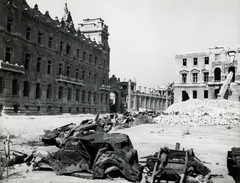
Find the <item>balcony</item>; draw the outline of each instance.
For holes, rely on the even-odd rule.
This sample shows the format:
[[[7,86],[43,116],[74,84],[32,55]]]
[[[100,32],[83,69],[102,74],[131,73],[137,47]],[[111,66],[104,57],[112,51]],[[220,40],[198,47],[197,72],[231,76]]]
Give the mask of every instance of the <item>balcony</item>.
[[[20,66],[16,63],[17,64],[11,64],[8,62],[3,62],[1,59],[0,62],[0,70],[6,70],[11,72],[15,72],[18,73],[25,74],[25,71],[23,66],[24,65]]]
[[[101,90],[105,90],[110,91],[110,87],[111,86],[102,84],[100,87]]]
[[[84,85],[83,80],[78,79],[65,76],[59,75],[61,76],[57,76],[56,81],[59,82],[64,82],[74,84],[83,86]]]

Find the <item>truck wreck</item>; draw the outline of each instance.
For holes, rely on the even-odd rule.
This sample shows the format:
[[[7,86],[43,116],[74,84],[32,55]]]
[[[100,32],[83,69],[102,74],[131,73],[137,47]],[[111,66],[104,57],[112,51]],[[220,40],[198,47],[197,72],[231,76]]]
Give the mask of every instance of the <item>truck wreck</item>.
[[[125,178],[130,181],[136,182],[137,181],[141,181],[142,177],[143,166],[138,163],[138,155],[137,150],[134,149],[128,135],[120,133],[108,133],[101,132],[95,133],[89,135],[72,137],[67,138],[62,147],[62,148],[52,154],[48,153],[43,153],[35,151],[26,160],[29,166],[32,160],[39,156],[40,160],[38,161],[33,161],[33,167],[35,170],[40,169],[46,165],[50,166],[54,170],[57,175],[68,174],[72,174],[78,172],[82,173],[86,172],[91,173],[93,179],[100,179],[108,177],[121,176]]]
[[[146,159],[144,168],[145,178],[148,183],[150,178],[151,183],[160,182],[161,180],[177,182],[178,183],[191,183],[198,182],[211,183],[210,169],[205,166],[194,154],[193,150],[188,150],[186,151],[182,150],[174,150],[164,147],[154,154],[146,157],[141,157]]]

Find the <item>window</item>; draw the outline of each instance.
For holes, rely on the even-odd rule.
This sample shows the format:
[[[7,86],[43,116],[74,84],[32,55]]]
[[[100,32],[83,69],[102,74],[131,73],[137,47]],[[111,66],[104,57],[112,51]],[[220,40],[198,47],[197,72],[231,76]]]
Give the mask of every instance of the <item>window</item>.
[[[205,72],[204,75],[204,82],[208,82],[209,73],[207,72]]]
[[[72,92],[71,88],[68,88],[68,96],[67,94],[68,97],[69,102],[71,99]]]
[[[106,67],[106,61],[104,59],[103,66],[104,67]]]
[[[66,48],[66,52],[69,56],[71,50],[71,46],[68,44],[67,44]]]
[[[101,103],[103,103],[103,93],[101,93]]]
[[[103,80],[102,84],[105,85],[105,76],[103,76]]]
[[[12,84],[12,93],[13,95],[17,95],[18,93],[18,80],[17,79],[13,79]]]
[[[207,65],[209,64],[209,57],[205,57],[204,60],[204,64]]]
[[[76,68],[76,79],[80,78],[79,77],[79,70],[80,69]]]
[[[95,57],[95,62],[94,60],[95,65],[97,65],[98,59],[98,57]]]
[[[83,52],[83,61],[86,61],[86,52]]]
[[[28,53],[26,53],[25,56],[25,64],[24,65],[25,69],[29,69],[30,58],[30,54]]]
[[[26,81],[24,83],[23,96],[28,96],[29,94],[29,83],[30,82]]]
[[[70,77],[70,66],[67,66],[67,77]]]
[[[82,71],[82,79],[84,82],[85,78],[85,71]]]
[[[63,93],[63,87],[61,85],[59,88],[58,95],[58,99],[62,99]]]
[[[195,90],[193,90],[193,99],[197,99],[197,91]]]
[[[8,18],[7,21],[7,30],[8,32],[12,32],[13,20],[12,18]]]
[[[59,63],[59,67],[58,72],[59,75],[62,75],[62,70],[63,64],[61,63]]]
[[[187,59],[185,57],[183,60],[183,66],[187,66]]]
[[[94,74],[94,84],[98,83],[97,82],[97,74]]]
[[[26,39],[29,40],[31,39],[31,28],[29,27],[27,27],[26,32]]]
[[[192,76],[193,76],[192,81],[193,83],[197,83],[198,81],[198,73],[193,73]]]
[[[193,58],[193,65],[198,65],[198,58]]]
[[[79,96],[80,90],[78,88],[76,91],[76,101],[79,102]]]
[[[204,98],[208,98],[208,90],[204,90]]]
[[[89,91],[88,94],[88,103],[91,103],[91,91]]]
[[[40,97],[40,83],[37,83],[36,88],[36,99],[39,99]]]
[[[48,47],[51,48],[52,48],[53,44],[53,38],[51,37],[49,37],[48,43]]]
[[[82,102],[85,103],[85,91],[83,89],[82,94]]]
[[[51,72],[51,61],[50,60],[48,61],[47,74],[49,74],[50,76]]]
[[[108,101],[109,98],[107,93],[105,96],[105,104],[109,104],[108,103],[109,99]]]
[[[51,92],[52,86],[49,84],[48,83],[47,90],[47,97],[48,99],[51,98]]]
[[[39,32],[38,35],[38,44],[42,44],[43,37],[43,33]]]
[[[64,42],[60,41],[60,48],[59,48],[62,53],[63,50],[63,43]]]
[[[92,55],[90,53],[89,58],[89,63],[92,63]]]
[[[89,83],[91,83],[91,72],[89,72]]]
[[[6,49],[5,61],[7,62],[7,60],[10,64],[11,58],[12,49],[8,47]]]
[[[97,94],[98,93],[94,92],[94,98],[93,99],[95,104],[97,100],[96,101],[97,95]]]
[[[0,93],[3,93],[3,77],[0,77]]]
[[[77,58],[81,57],[80,56],[80,49],[77,49]]]
[[[182,83],[186,83],[187,81],[187,74],[182,74]]]
[[[37,57],[37,72],[40,72],[41,70],[41,62],[42,58],[41,57]]]

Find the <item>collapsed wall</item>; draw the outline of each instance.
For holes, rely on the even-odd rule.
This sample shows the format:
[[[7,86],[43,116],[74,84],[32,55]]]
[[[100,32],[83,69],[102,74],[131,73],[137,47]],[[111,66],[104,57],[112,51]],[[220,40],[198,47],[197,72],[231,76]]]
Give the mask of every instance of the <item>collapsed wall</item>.
[[[187,101],[173,104],[164,111],[165,115],[161,115],[154,119],[159,123],[165,125],[191,125],[204,126],[221,125],[236,126],[240,126],[240,102],[236,101],[231,101],[222,99],[220,100],[204,100],[192,99]]]

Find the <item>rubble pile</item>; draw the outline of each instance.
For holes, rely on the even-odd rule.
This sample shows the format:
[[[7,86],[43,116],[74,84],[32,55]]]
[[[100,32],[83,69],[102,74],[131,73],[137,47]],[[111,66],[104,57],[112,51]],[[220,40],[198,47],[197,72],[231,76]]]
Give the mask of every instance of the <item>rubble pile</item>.
[[[208,126],[217,125],[236,126],[240,126],[240,102],[234,101],[224,100],[201,100],[194,99],[183,102],[177,103],[172,105],[164,111],[164,115],[160,115],[154,119],[159,123],[165,125],[187,125]]]

